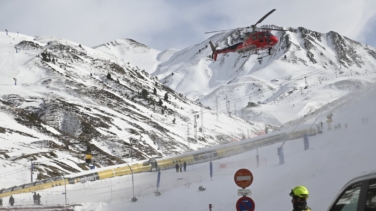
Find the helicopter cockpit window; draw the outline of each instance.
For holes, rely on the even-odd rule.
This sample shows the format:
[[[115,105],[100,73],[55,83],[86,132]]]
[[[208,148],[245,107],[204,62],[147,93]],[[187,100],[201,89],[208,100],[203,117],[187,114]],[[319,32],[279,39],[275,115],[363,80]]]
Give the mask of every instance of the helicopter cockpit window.
[[[268,36],[274,36],[269,32],[265,32],[265,35]]]

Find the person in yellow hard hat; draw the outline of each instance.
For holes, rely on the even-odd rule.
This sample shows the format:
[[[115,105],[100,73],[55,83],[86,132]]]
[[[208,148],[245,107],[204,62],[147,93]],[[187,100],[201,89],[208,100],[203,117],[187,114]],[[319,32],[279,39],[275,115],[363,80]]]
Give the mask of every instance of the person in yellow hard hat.
[[[309,193],[307,188],[304,186],[296,186],[291,190],[290,195],[292,197],[292,201],[291,201],[293,205],[293,211],[311,211],[311,207],[310,209],[307,205],[307,198],[309,197]]]

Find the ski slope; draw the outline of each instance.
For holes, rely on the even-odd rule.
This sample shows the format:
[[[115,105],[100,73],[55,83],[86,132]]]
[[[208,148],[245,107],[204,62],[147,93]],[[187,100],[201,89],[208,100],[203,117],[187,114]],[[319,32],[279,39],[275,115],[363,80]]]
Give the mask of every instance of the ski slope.
[[[311,193],[307,204],[314,210],[326,210],[341,187],[349,180],[358,175],[375,169],[374,162],[376,155],[374,151],[376,144],[374,140],[376,114],[373,109],[376,102],[376,90],[361,94],[350,103],[337,110],[334,114],[333,125],[341,124],[342,128],[328,131],[325,123],[323,134],[309,137],[310,149],[304,152],[303,140],[295,140],[287,141],[283,146],[285,158],[285,164],[279,165],[277,150],[281,143],[257,149],[260,157],[260,168],[256,164],[256,151],[252,151],[228,158],[213,161],[213,178],[209,174],[209,163],[194,165],[188,165],[187,172],[176,173],[174,169],[161,171],[161,180],[159,190],[163,195],[155,196],[157,176],[156,172],[138,174],[134,175],[134,195],[138,198],[138,202],[130,202],[133,196],[132,181],[131,175],[95,182],[87,182],[77,185],[67,185],[67,199],[69,204],[83,203],[76,210],[84,211],[95,210],[101,211],[130,210],[181,210],[185,211],[198,210],[208,210],[208,204],[213,204],[213,211],[220,211],[235,210],[235,204],[238,199],[237,192],[238,188],[233,181],[233,175],[239,168],[247,168],[251,170],[254,176],[254,181],[250,188],[252,192],[251,198],[255,201],[256,209],[266,211],[274,209],[287,210],[292,210],[289,194],[292,187],[299,185],[305,185]],[[46,205],[65,204],[64,184],[61,186],[43,191],[39,191],[42,197],[42,203]],[[32,203],[31,194],[15,195],[16,204],[28,205]],[[325,116],[318,116],[317,121],[325,120]],[[199,186],[205,187],[206,191],[198,191]],[[363,123],[364,118],[368,118],[368,123]],[[294,127],[287,129],[291,131]]]

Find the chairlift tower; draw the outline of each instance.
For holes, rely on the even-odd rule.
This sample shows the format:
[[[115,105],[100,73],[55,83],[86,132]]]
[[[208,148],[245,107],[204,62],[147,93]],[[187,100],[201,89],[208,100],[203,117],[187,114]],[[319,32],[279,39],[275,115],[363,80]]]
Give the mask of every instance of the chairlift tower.
[[[197,140],[197,119],[199,116],[200,115],[196,114],[194,116],[194,135],[196,142]]]

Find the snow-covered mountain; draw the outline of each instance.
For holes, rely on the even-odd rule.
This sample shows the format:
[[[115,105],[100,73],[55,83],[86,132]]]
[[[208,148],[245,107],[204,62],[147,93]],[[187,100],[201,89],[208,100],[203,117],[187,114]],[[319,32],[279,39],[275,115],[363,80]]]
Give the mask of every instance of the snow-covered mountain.
[[[0,162],[3,169],[26,172],[20,176],[27,181],[31,161],[38,163],[35,167],[37,177],[42,178],[87,170],[83,157],[90,146],[97,167],[105,166],[153,157],[169,155],[242,139],[247,136],[264,130],[265,125],[261,123],[249,122],[239,118],[216,112],[188,99],[159,82],[155,77],[148,74],[151,68],[160,61],[164,61],[173,54],[174,50],[159,52],[131,40],[120,40],[95,48],[90,48],[81,44],[58,38],[45,36],[34,37],[13,33],[0,32],[0,138],[2,142],[0,149]],[[119,46],[130,50],[120,51]],[[131,62],[150,61],[135,64]],[[119,59],[119,54],[127,56]],[[150,60],[144,58],[155,58]]]
[[[216,102],[222,112],[229,113],[239,116],[246,120],[259,121],[279,125],[295,119],[304,115],[346,95],[356,89],[375,82],[376,49],[352,40],[332,31],[327,33],[320,33],[304,28],[284,28],[288,31],[280,32],[272,31],[279,39],[279,43],[275,46],[271,56],[261,52],[259,60],[256,54],[242,53],[233,53],[221,54],[215,62],[209,57],[212,53],[209,44],[210,40],[220,49],[241,42],[248,28],[241,28],[219,33],[198,44],[194,45],[175,53],[168,61],[160,63],[152,75],[159,77],[160,81],[174,90],[185,95],[190,99],[200,102],[212,108],[216,108]],[[267,27],[282,28],[272,25],[268,25]],[[289,115],[285,115],[288,110],[292,110]]]
[[[94,47],[94,49],[101,51],[113,56],[124,63],[132,64],[139,68],[151,73],[155,70],[158,64],[167,60],[176,52],[179,50],[175,49],[168,49],[161,52],[157,50],[149,48],[149,47],[134,40],[130,39],[119,39]]]
[[[281,125],[319,111],[329,105],[335,106],[337,101],[359,89],[366,88],[375,82],[376,51],[372,48],[342,36],[335,32],[319,33],[301,27],[296,29],[290,28],[285,32],[275,32],[280,40],[271,56],[261,55],[261,60],[256,59],[258,55],[231,53],[220,55],[215,63],[210,57],[212,52],[207,42],[211,41],[221,48],[240,42],[247,28],[217,34],[200,43],[182,50],[170,49],[160,52],[130,39],[120,39],[92,48],[70,41],[53,37],[34,37],[13,33],[0,32],[0,116],[0,138],[6,140],[7,144],[1,145],[0,154],[4,166],[28,166],[30,160],[42,163],[38,168],[41,177],[55,176],[56,174],[82,171],[87,169],[82,158],[89,145],[92,149],[98,167],[127,162],[133,160],[174,154],[228,142],[263,133],[266,124]]]

